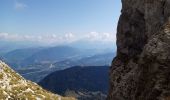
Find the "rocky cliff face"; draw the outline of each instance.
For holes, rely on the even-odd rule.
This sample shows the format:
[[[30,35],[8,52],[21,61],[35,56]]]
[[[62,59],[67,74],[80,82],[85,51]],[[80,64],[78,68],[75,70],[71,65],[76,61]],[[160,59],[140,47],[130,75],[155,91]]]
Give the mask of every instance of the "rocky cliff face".
[[[76,100],[73,98],[67,98],[60,96],[56,94],[53,94],[43,89],[35,83],[31,82],[27,80],[26,80],[14,71],[7,65],[4,63],[0,61],[0,100]]]
[[[122,0],[122,10],[117,29],[117,55],[112,62],[112,66],[110,70],[110,89],[108,97],[108,100],[170,100],[170,0]]]

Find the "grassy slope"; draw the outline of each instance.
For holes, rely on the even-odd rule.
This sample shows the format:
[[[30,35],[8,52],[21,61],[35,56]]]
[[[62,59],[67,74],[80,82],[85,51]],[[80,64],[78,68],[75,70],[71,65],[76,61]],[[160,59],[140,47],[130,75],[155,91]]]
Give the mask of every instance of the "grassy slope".
[[[9,66],[2,62],[0,62],[0,94],[0,99],[6,100],[5,99],[26,100],[40,100],[38,99],[45,100],[75,100],[74,98],[68,97],[63,97],[56,94],[53,94],[43,89],[35,83],[34,83],[30,81],[26,80],[10,68]]]

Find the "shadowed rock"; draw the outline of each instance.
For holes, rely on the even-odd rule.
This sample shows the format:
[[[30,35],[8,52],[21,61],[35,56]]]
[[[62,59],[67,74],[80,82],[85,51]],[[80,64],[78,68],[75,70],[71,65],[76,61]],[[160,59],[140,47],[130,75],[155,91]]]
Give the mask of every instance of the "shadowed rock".
[[[108,96],[108,100],[170,100],[170,76],[169,78],[170,72],[170,0],[122,0],[122,11],[119,21],[117,29],[117,55],[112,62],[112,66],[110,70],[110,90]]]

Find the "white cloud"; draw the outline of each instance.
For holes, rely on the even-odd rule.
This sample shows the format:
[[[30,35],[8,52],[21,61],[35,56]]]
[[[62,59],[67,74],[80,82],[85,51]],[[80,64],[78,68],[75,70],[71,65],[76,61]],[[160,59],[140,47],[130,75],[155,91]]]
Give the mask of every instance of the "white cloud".
[[[110,33],[103,33],[93,32],[89,32],[91,33],[87,34],[86,39],[92,41],[96,41],[109,42],[115,42],[116,40],[116,38],[114,34]]]
[[[67,35],[66,33],[64,37],[67,39],[71,39],[75,37],[72,33],[68,33]]]
[[[22,10],[26,8],[28,6],[26,4],[16,1],[15,2],[14,8],[17,10]]]
[[[94,41],[99,39],[100,37],[99,33],[95,32],[89,32],[91,33],[87,34],[87,39]]]
[[[77,37],[72,33],[68,33],[64,35],[63,38],[64,40],[68,40],[70,42],[77,41],[75,40],[79,38]]]
[[[4,33],[0,33],[0,40],[11,41],[24,41],[37,42],[45,44],[62,44],[69,43],[82,40],[84,41],[88,41],[95,42],[93,41],[108,42],[115,42],[116,40],[115,35],[110,33],[101,33],[95,32],[92,32],[84,34],[76,35],[72,33],[68,33],[61,35],[54,34],[44,35],[28,35],[14,34]]]
[[[17,35],[18,34],[12,35],[11,35],[7,33],[0,33],[0,39],[3,40],[16,40],[16,38],[19,39],[21,37]]]

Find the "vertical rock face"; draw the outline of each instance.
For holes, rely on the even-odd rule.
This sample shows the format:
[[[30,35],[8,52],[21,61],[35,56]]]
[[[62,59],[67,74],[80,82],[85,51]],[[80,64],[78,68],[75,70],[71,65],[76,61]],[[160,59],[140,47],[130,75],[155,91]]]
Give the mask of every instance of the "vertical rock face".
[[[110,70],[110,89],[108,97],[108,100],[170,100],[170,0],[122,0],[122,12],[119,21],[117,29],[117,55],[112,62],[112,66]]]

